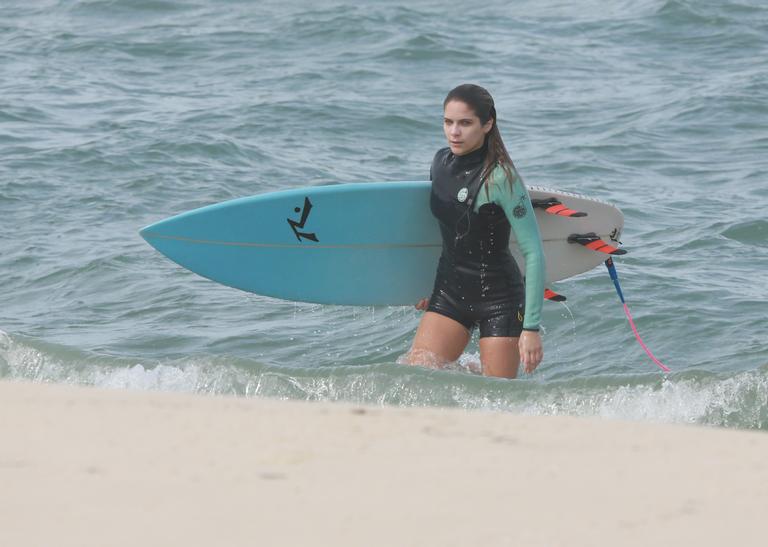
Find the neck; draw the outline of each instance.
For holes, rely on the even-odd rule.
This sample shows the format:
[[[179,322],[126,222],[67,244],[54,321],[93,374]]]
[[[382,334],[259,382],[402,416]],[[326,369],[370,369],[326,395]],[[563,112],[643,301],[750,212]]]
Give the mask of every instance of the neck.
[[[488,148],[486,139],[481,146],[471,151],[461,155],[454,155],[460,164],[478,163],[483,161],[487,153]]]

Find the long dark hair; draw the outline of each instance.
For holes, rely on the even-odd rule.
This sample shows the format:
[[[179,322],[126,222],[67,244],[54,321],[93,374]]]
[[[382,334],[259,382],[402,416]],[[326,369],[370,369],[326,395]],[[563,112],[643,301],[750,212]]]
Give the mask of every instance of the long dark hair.
[[[462,84],[451,90],[446,97],[443,104],[444,108],[451,101],[461,101],[470,107],[480,119],[481,125],[485,125],[489,119],[493,119],[493,126],[486,136],[487,150],[483,172],[483,183],[486,183],[497,164],[501,166],[505,172],[509,184],[512,185],[516,178],[515,174],[516,170],[503,142],[497,125],[497,115],[493,98],[485,88],[474,84]]]

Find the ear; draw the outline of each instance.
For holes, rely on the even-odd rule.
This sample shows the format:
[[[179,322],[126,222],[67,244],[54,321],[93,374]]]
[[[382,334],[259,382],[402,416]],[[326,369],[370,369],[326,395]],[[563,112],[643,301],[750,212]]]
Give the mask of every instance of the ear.
[[[494,123],[494,119],[493,118],[489,118],[489,119],[482,127],[483,132],[487,135],[493,127]]]

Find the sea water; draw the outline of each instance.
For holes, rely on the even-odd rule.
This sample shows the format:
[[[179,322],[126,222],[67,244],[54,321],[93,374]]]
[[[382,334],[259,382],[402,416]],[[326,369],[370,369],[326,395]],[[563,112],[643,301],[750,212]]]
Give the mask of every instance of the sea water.
[[[0,6],[0,378],[121,388],[410,406],[444,406],[533,414],[559,414],[767,429],[768,422],[768,5],[761,0],[487,1],[479,7],[443,1],[375,2],[200,0],[10,0]],[[590,195],[617,204],[627,217],[622,241],[629,254],[616,260],[625,295],[644,340],[673,373],[663,376],[636,343],[607,273],[601,268],[551,287],[568,297],[568,308],[546,301],[543,313],[545,360],[534,375],[513,381],[484,378],[465,371],[478,361],[476,337],[452,370],[436,371],[397,364],[412,340],[421,313],[410,307],[357,308],[285,302],[220,286],[176,266],[143,242],[137,231],[149,223],[199,206],[272,190],[353,181],[426,180],[433,153],[444,145],[441,102],[449,89],[466,81],[486,86],[495,97],[502,137],[526,182]]]

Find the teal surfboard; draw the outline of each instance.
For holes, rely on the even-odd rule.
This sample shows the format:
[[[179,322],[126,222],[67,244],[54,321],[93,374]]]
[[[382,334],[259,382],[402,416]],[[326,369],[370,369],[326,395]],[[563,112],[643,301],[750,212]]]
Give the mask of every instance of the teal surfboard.
[[[149,244],[179,265],[216,282],[246,291],[288,300],[330,304],[361,305],[410,305],[431,294],[441,243],[438,226],[429,209],[430,182],[387,182],[383,183],[356,183],[298,188],[237,199],[189,211],[145,227],[140,233]],[[617,208],[607,203],[583,196],[537,187],[528,187],[532,199],[555,197],[569,207],[587,213],[583,218],[565,218],[536,209],[547,262],[547,282],[551,283],[589,270],[602,263],[606,255],[566,241],[572,233],[594,232],[606,240],[618,241],[623,225],[623,216]],[[524,264],[513,238],[509,246],[523,269]]]

